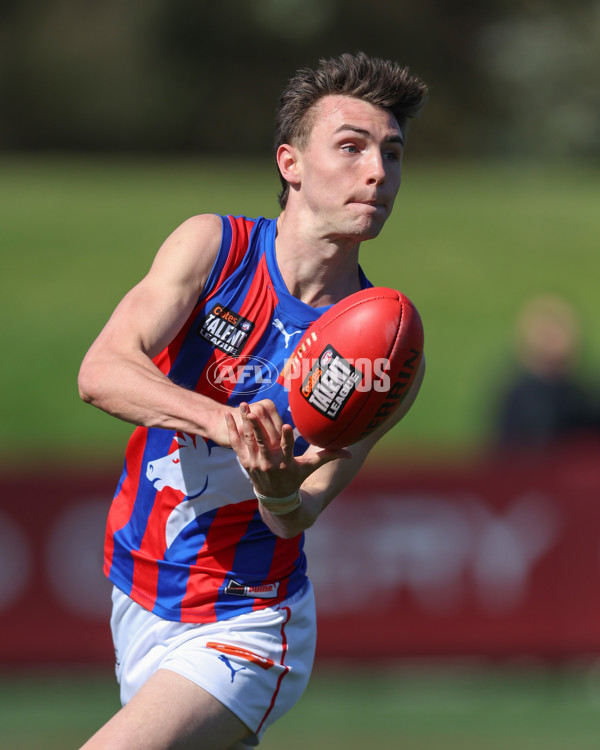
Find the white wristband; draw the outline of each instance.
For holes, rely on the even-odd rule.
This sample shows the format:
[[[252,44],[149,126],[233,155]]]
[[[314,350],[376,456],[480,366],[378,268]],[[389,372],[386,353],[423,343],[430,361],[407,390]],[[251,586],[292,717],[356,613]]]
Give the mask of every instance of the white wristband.
[[[254,492],[259,502],[271,513],[275,515],[285,515],[295,510],[301,505],[302,501],[299,490],[297,490],[289,495],[284,497],[275,497],[262,495],[254,488]]]

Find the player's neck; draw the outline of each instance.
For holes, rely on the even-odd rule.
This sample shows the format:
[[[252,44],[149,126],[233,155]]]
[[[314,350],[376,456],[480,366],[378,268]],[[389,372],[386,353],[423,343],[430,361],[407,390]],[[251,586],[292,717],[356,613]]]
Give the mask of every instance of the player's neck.
[[[276,244],[276,253],[279,270],[290,293],[307,304],[315,307],[334,303],[361,289],[358,267],[359,243],[348,241],[333,241],[327,238],[312,234],[303,227],[298,227],[285,216],[283,212],[278,221]]]

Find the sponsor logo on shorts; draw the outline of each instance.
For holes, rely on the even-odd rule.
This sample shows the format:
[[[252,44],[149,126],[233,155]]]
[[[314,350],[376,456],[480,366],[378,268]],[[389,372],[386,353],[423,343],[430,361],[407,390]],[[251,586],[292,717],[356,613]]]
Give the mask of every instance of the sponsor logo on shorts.
[[[273,660],[248,649],[236,645],[219,642],[207,641],[206,647],[235,658],[239,660],[244,660],[254,664],[265,670],[271,669],[276,664]],[[232,675],[232,683],[235,676],[236,675]],[[225,659],[220,659],[226,663]],[[228,665],[230,669],[232,667]]]
[[[238,356],[241,351],[254,327],[254,323],[221,304],[215,304],[202,323],[198,330],[199,335],[218,349],[229,355]]]
[[[224,654],[220,654],[218,658],[227,666],[231,673],[231,682],[233,685],[237,673],[249,669],[245,666],[239,667],[238,668],[234,667],[229,658]]]
[[[243,597],[266,599],[276,598],[278,592],[279,584],[278,582],[270,584],[251,586],[244,585],[231,579],[227,583],[224,593],[227,594]]]
[[[362,374],[347,360],[342,357],[332,345],[327,345],[313,364],[302,384],[301,392],[305,399],[318,411],[330,419],[334,420],[338,417],[346,403],[362,379]]]

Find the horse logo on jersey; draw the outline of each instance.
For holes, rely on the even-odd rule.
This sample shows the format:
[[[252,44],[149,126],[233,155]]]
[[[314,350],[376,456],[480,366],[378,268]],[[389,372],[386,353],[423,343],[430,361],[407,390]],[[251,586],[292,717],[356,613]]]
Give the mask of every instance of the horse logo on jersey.
[[[160,491],[167,487],[180,491],[188,497],[196,497],[204,492],[208,483],[207,462],[209,455],[209,450],[205,440],[191,435],[177,435],[175,439],[179,448],[175,451],[152,461],[147,464],[146,475],[147,479],[152,482],[156,490]]]
[[[213,444],[209,445],[202,437],[179,433],[175,437],[177,449],[168,454],[152,460],[146,466],[146,477],[158,492],[168,487],[183,494],[182,500],[171,511],[165,523],[165,539],[167,548],[171,546],[186,526],[195,521],[198,516],[212,511],[227,504],[242,502],[254,497],[252,486],[247,473],[241,465],[234,450]]]
[[[214,305],[198,329],[198,334],[216,348],[231,356],[237,357],[240,353],[254,327],[254,323],[219,303]]]

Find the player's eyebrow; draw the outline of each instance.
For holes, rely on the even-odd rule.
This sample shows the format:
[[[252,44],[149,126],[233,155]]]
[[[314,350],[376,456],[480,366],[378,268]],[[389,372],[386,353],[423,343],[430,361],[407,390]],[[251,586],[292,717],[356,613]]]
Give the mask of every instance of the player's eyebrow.
[[[363,136],[369,139],[373,139],[372,133],[366,129],[348,123],[344,123],[337,128],[335,134],[348,130]],[[385,141],[389,143],[398,143],[402,145],[404,144],[404,139],[402,133],[395,133],[388,136]]]

